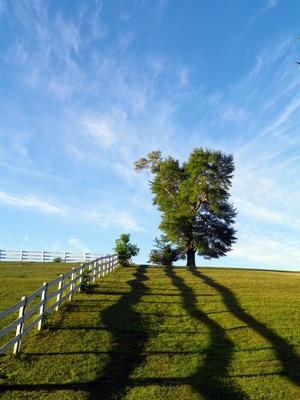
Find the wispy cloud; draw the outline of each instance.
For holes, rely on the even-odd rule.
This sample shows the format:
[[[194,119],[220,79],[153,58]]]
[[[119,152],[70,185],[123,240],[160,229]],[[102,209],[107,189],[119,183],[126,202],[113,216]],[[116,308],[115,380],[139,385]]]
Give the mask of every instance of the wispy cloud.
[[[179,71],[178,72],[179,82],[179,86],[183,88],[187,86],[189,81],[189,76],[190,72],[189,68],[185,67],[180,67]]]
[[[88,135],[97,139],[101,144],[102,145],[106,147],[109,147],[114,144],[117,138],[117,135],[112,128],[109,121],[105,118],[101,118],[97,119],[86,119],[83,121],[83,125]]]
[[[64,207],[55,205],[49,202],[37,197],[33,196],[18,196],[9,194],[4,192],[0,192],[0,203],[5,204],[19,208],[30,208],[46,213],[63,215],[67,214],[67,209]]]
[[[252,202],[245,199],[234,197],[233,200],[238,209],[240,214],[253,218],[254,222],[259,220],[259,223],[265,222],[273,224],[278,227],[284,226],[298,230],[300,230],[300,220],[299,215],[294,215],[288,210],[282,210],[280,211],[274,207],[269,208],[260,204],[265,201],[265,197],[262,197],[256,204]]]
[[[0,0],[0,18],[2,13],[3,15],[5,11],[6,10],[5,5],[3,0]]]
[[[23,240],[27,242],[30,242],[30,239],[29,234],[28,236],[27,234],[23,236]]]
[[[13,158],[15,167],[19,165],[23,168],[28,167],[32,164],[30,153],[30,145],[32,137],[32,132],[26,129],[8,128],[1,127],[1,121],[0,123],[0,163],[4,163],[9,162]]]
[[[80,251],[81,252],[88,252],[90,251],[88,247],[87,247],[82,243],[80,239],[76,238],[71,238],[68,240],[68,244],[72,246],[75,249]]]
[[[128,48],[134,39],[135,35],[134,36],[134,32],[130,31],[126,31],[119,34],[118,41],[118,46],[120,50],[124,50]]]
[[[288,267],[298,267],[300,263],[300,250],[298,245],[298,241],[289,239],[275,238],[270,235],[263,235],[256,232],[255,236],[251,237],[251,236],[235,247],[232,252],[232,256],[236,257],[240,259],[248,260],[254,263],[254,266],[258,266],[264,268],[267,266],[273,266],[281,269],[285,269]]]
[[[279,2],[279,0],[265,0],[265,3],[249,21],[247,26],[249,27],[253,25],[258,20],[274,8],[278,6]]]
[[[66,218],[70,218],[79,221],[88,221],[102,227],[117,226],[121,227],[124,229],[132,231],[144,231],[144,229],[139,226],[134,217],[133,217],[127,212],[113,208],[108,204],[101,204],[101,211],[95,208],[87,207],[85,208],[81,207],[79,208],[62,204],[51,202],[40,197],[30,196],[13,195],[5,192],[0,192],[0,203],[17,208],[28,208],[38,212],[49,214],[54,214]]]

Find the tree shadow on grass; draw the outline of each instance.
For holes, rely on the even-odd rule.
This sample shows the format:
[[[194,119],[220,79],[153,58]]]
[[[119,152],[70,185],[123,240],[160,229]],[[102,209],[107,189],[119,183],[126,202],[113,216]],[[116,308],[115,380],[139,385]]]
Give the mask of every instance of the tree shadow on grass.
[[[99,372],[98,387],[94,387],[90,394],[90,399],[98,399],[115,400],[123,397],[130,384],[130,375],[138,365],[142,363],[145,357],[144,352],[145,345],[148,336],[147,331],[147,327],[140,314],[134,308],[139,302],[142,296],[148,292],[148,289],[144,283],[148,278],[145,274],[146,266],[140,265],[134,274],[134,278],[127,283],[131,286],[131,290],[123,295],[115,304],[104,310],[101,316],[101,320],[107,330],[111,332],[112,336],[112,348],[110,352],[110,360],[101,372]]]
[[[265,324],[257,320],[253,316],[243,309],[234,293],[231,290],[217,282],[213,279],[197,271],[192,271],[193,275],[201,279],[205,283],[219,292],[223,299],[224,303],[229,311],[237,318],[246,324],[255,331],[268,340],[275,350],[276,354],[282,365],[282,373],[280,373],[296,385],[300,386],[300,357],[299,357],[291,344],[271,329]]]
[[[231,383],[228,377],[230,364],[234,349],[234,343],[228,337],[225,330],[215,321],[197,307],[196,297],[193,289],[185,283],[183,279],[174,273],[172,269],[167,269],[166,274],[171,280],[174,286],[178,288],[181,293],[183,306],[190,316],[202,323],[206,325],[209,330],[210,342],[208,347],[205,352],[203,365],[191,376],[187,378],[187,382],[207,400],[244,400],[248,398],[245,394]]]

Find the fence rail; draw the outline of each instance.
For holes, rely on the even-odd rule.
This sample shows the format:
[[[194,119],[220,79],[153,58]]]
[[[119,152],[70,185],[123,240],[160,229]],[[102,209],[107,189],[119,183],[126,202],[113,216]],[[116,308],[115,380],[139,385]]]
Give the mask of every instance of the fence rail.
[[[20,250],[6,250],[0,249],[0,261],[15,261],[24,262],[28,261],[33,262],[52,262],[55,258],[59,257],[65,262],[88,262],[98,258],[104,256],[104,254],[96,253],[88,253],[90,252],[82,253],[69,252],[65,251],[64,252],[54,251],[46,251],[40,250],[36,251]]]
[[[23,296],[19,302],[0,312],[0,322],[8,318],[9,323],[0,330],[0,339],[2,343],[5,336],[7,341],[0,346],[0,354],[4,353],[8,350],[13,347],[13,353],[16,354],[20,352],[22,341],[26,334],[36,327],[41,331],[45,316],[55,310],[57,311],[62,303],[67,300],[71,300],[75,292],[80,291],[81,285],[86,273],[90,275],[93,282],[98,278],[102,277],[115,269],[118,263],[117,254],[104,256],[80,265],[79,267],[74,267],[69,272],[62,274],[56,279],[49,282],[45,282],[43,285],[28,296]],[[13,319],[14,313],[19,315]]]

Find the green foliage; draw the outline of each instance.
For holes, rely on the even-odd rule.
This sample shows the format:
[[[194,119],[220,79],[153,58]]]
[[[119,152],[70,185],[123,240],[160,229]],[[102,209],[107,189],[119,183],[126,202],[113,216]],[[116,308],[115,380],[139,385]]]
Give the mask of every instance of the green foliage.
[[[54,263],[59,263],[63,262],[63,259],[60,257],[55,257],[53,260]]]
[[[217,258],[226,254],[231,248],[236,239],[233,226],[236,210],[229,201],[229,191],[234,170],[234,164],[232,155],[227,155],[220,152],[197,148],[190,155],[188,161],[180,165],[179,161],[171,157],[163,159],[159,151],[150,152],[147,157],[139,160],[135,163],[136,170],[149,169],[153,176],[153,180],[150,183],[152,191],[154,195],[153,202],[163,214],[160,227],[168,239],[187,252],[189,266],[195,266],[195,252],[207,258]]]
[[[115,250],[118,256],[118,258],[119,262],[123,265],[127,265],[131,263],[131,258],[139,254],[139,248],[134,244],[130,243],[130,234],[121,234],[119,238],[119,239],[116,240],[116,246],[114,250]]]
[[[91,279],[92,281],[92,279],[90,271],[84,271],[82,277],[82,279],[80,287],[80,291],[83,293],[91,293],[92,289]]]
[[[172,246],[165,235],[163,235],[159,238],[161,239],[155,238],[154,245],[156,248],[151,251],[149,257],[149,262],[158,265],[168,266],[172,266],[172,264],[180,259],[184,259],[185,256],[182,249],[176,248]]]

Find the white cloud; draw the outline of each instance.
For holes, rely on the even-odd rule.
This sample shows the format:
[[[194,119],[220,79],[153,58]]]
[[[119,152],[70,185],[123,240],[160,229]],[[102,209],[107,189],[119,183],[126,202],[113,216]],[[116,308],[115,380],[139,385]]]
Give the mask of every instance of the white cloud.
[[[3,14],[4,14],[6,10],[6,8],[3,0],[0,0],[0,17],[2,13]]]
[[[224,120],[235,122],[242,122],[246,120],[247,114],[246,110],[240,107],[235,106],[231,105],[225,105],[222,111],[221,110],[221,115]]]
[[[300,99],[298,98],[293,98],[287,105],[283,111],[279,114],[274,122],[264,133],[264,134],[275,131],[285,123],[289,121],[289,119],[294,112],[300,108]]]
[[[9,194],[4,192],[0,192],[0,203],[6,204],[12,206],[19,208],[32,208],[46,213],[53,214],[57,214],[64,215],[68,212],[66,208],[49,203],[49,202],[34,196],[18,196]]]
[[[77,250],[81,251],[82,252],[89,252],[89,249],[79,240],[81,239],[75,238],[70,238],[67,243]]]
[[[101,0],[97,0],[96,2],[96,6],[93,11],[92,15],[89,15],[92,38],[93,40],[97,40],[102,39],[106,36],[107,32],[107,29],[104,23],[104,21],[101,17],[103,5],[103,3]]]
[[[9,128],[11,129],[4,129],[0,130],[0,163],[7,163],[8,159],[10,161],[13,159],[14,166],[21,165],[22,169],[33,164],[30,157],[30,147],[32,135],[32,131],[16,129]],[[16,114],[16,119],[18,116]]]
[[[42,213],[59,215],[63,217],[85,222],[88,221],[103,227],[118,226],[131,231],[139,231],[144,232],[144,230],[128,212],[116,209],[107,204],[100,204],[101,211],[95,208],[71,207],[63,204],[57,205],[36,196],[26,196],[14,195],[3,192],[0,192],[0,203],[19,208],[30,208]]]
[[[90,119],[85,119],[83,122],[83,126],[84,126],[88,135],[97,139],[103,146],[108,147],[112,146],[116,141],[117,139],[117,135],[112,128],[109,121],[106,119],[97,118],[93,119],[94,118],[88,118]]]
[[[264,235],[257,233],[248,236],[246,240],[243,240],[233,248],[231,255],[246,260],[253,261],[258,266],[262,267],[266,265],[271,265],[285,269],[288,267],[293,268],[299,268],[300,262],[300,248],[297,240],[292,240],[289,238],[275,238],[270,235]]]
[[[248,27],[252,26],[255,22],[266,14],[274,8],[278,6],[279,2],[279,0],[266,0],[265,4],[261,7],[258,11],[249,21],[247,25],[248,25]]]
[[[126,212],[123,212],[119,213],[115,218],[115,223],[117,223],[121,226],[124,227],[130,231],[139,231],[144,232],[145,230],[137,225],[136,221],[127,213]]]
[[[283,213],[277,212],[262,206],[256,204],[246,200],[247,199],[242,199],[237,197],[233,197],[234,204],[236,205],[239,211],[258,219],[276,223],[280,223],[285,221],[287,216]]]
[[[92,221],[98,225],[106,228],[110,226],[118,226],[125,230],[134,231],[144,232],[145,230],[139,226],[135,219],[128,213],[124,211],[120,211],[115,209],[109,209],[108,207],[103,211],[99,211],[94,209],[86,210],[82,211],[82,218],[89,219],[87,220]]]
[[[165,71],[167,67],[167,61],[166,57],[160,54],[155,54],[157,55],[152,55],[148,57],[148,63],[152,70],[153,70],[154,76],[155,77],[157,77]]]
[[[279,4],[279,0],[268,0],[266,5],[265,8],[267,10],[271,9],[275,7]]]
[[[178,72],[179,80],[179,86],[183,88],[187,86],[188,85],[190,69],[186,67],[181,67]]]
[[[65,19],[59,14],[58,14],[55,22],[56,32],[59,36],[59,39],[62,46],[60,49],[61,54],[65,54],[64,55],[65,60],[69,61],[71,57],[71,52],[78,54],[80,47],[80,33],[79,26],[72,22]]]
[[[118,41],[118,45],[120,49],[120,50],[124,50],[128,48],[133,41],[135,36],[133,32],[131,31],[127,31],[129,32],[123,32],[119,34]]]

